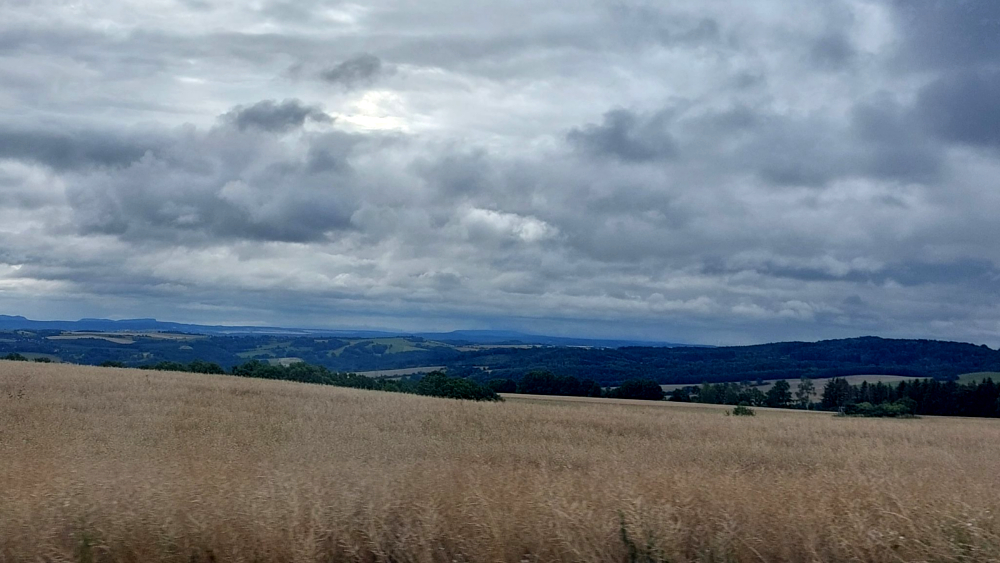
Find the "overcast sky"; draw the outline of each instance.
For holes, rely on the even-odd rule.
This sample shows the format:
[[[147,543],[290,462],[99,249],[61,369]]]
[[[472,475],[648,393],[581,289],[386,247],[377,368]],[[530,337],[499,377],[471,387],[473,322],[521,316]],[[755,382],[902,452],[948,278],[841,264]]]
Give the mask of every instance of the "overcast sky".
[[[737,344],[864,335],[942,338],[1000,345],[1000,2],[993,0],[699,0],[668,2],[549,0],[486,2],[443,0],[348,3],[318,0],[108,0],[104,2],[0,0],[0,312],[45,319],[154,317],[185,322],[418,330],[489,328],[569,335],[640,338],[711,344]]]

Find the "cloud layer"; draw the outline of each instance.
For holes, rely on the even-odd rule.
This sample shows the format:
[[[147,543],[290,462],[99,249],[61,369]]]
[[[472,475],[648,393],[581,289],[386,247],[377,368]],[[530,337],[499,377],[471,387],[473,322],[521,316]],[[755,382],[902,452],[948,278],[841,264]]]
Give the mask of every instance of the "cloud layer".
[[[872,334],[956,339],[1000,345],[1000,221],[1000,7],[988,0],[957,2],[874,0],[732,2],[717,0],[670,7],[642,2],[586,5],[560,0],[512,4],[374,2],[363,5],[324,1],[239,3],[116,0],[96,8],[58,2],[8,2],[0,6],[0,292],[0,310],[44,318],[146,315],[181,321],[423,329],[504,328],[563,334],[634,337],[717,344]]]

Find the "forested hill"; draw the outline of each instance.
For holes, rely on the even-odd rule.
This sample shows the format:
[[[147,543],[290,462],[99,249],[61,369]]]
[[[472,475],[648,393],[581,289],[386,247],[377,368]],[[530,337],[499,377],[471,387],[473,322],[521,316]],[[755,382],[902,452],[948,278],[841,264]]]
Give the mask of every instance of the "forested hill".
[[[662,384],[717,382],[878,374],[933,377],[944,379],[971,372],[1000,371],[1000,353],[985,346],[929,340],[898,340],[869,337],[808,343],[790,342],[741,347],[616,347],[533,346],[529,344],[475,344],[429,340],[416,336],[394,337],[342,337],[310,335],[260,335],[220,336],[171,332],[78,332],[20,330],[0,333],[0,357],[14,353],[33,359],[89,364],[110,363],[137,367],[166,362],[210,361],[226,369],[253,359],[283,365],[299,361],[325,367],[334,372],[358,372],[444,366],[451,376],[469,376],[479,380],[502,378],[519,379],[530,371],[543,370],[562,376],[592,379],[605,386],[615,386],[628,379],[653,379]]]
[[[848,375],[886,374],[910,376],[926,376],[948,379],[964,373],[984,371],[1000,371],[1000,352],[974,344],[926,340],[905,340],[864,337],[816,342],[789,342],[740,347],[698,348],[662,348],[632,347],[613,349],[549,348],[483,350],[464,355],[452,366],[452,372],[480,378],[517,378],[532,370],[546,370],[557,374],[594,379],[605,386],[636,377],[651,378],[662,384],[714,382],[806,377],[821,378]],[[489,374],[481,372],[482,367],[488,368]]]

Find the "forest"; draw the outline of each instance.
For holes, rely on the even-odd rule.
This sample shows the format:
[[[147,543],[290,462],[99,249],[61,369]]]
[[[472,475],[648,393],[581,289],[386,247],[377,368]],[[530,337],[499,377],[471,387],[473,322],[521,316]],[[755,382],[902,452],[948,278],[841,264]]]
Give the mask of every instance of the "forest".
[[[815,382],[804,378],[794,394],[786,380],[779,380],[765,393],[748,383],[708,383],[676,389],[670,393],[668,400],[684,402],[824,410],[859,416],[894,417],[918,415],[984,417],[1000,417],[1000,387],[989,376],[977,381],[963,382],[925,378],[902,381],[894,385],[881,382],[852,385],[844,378],[833,378],[825,381],[819,402],[811,400]]]
[[[421,337],[364,338],[266,335],[219,336],[172,333],[66,333],[58,331],[0,331],[0,356],[13,353],[71,363],[97,365],[109,362],[128,367],[139,367],[164,362],[187,364],[196,361],[212,362],[227,370],[251,360],[276,364],[307,363],[335,372],[357,372],[443,366],[450,376],[465,377],[484,384],[497,379],[519,380],[531,372],[550,372],[561,377],[573,377],[591,387],[616,387],[631,379],[648,379],[660,384],[699,384],[784,379],[824,379],[853,375],[894,375],[951,380],[964,373],[1000,371],[1000,352],[986,346],[945,341],[888,339],[869,337],[811,342],[789,342],[737,347],[629,347],[613,348],[517,345],[487,346],[429,340]],[[574,388],[572,394],[588,394]]]
[[[482,350],[464,355],[449,364],[449,373],[481,379],[500,378],[517,378],[532,371],[541,370],[595,381],[604,386],[615,385],[629,378],[650,378],[661,384],[700,384],[704,382],[730,382],[800,378],[821,379],[851,375],[895,375],[949,379],[964,373],[992,371],[1000,371],[1000,353],[986,346],[944,341],[885,339],[874,336],[815,342],[789,342],[740,347],[682,347],[670,348],[628,347],[613,349],[548,348]],[[478,373],[483,366],[488,366],[488,373]]]

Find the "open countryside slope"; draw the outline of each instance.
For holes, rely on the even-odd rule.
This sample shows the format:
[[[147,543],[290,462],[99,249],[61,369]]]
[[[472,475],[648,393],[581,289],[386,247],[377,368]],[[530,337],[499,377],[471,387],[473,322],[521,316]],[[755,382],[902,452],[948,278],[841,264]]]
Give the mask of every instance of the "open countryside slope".
[[[1000,473],[1000,423],[991,420],[945,419],[897,420],[841,419],[819,414],[767,412],[753,418],[725,417],[720,410],[667,405],[528,400],[486,404],[231,377],[0,361],[0,561],[458,561],[804,561],[995,560],[1000,557]]]

